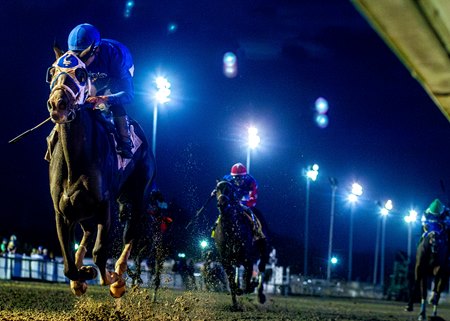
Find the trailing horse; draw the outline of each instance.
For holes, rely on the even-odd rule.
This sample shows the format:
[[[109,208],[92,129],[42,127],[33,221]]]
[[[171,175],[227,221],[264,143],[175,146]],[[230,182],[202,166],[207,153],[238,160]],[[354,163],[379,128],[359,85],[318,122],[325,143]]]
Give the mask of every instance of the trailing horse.
[[[235,195],[234,187],[230,182],[222,181],[216,185],[216,198],[220,214],[214,234],[215,243],[219,256],[222,265],[228,278],[228,284],[230,289],[233,307],[237,309],[237,300],[236,296],[246,293],[251,293],[255,290],[252,281],[253,266],[259,258],[258,268],[257,289],[258,301],[263,304],[266,299],[264,293],[263,278],[267,261],[267,256],[259,250],[254,239],[253,227],[248,215],[251,215],[248,208],[241,205],[239,200]],[[240,266],[244,266],[244,273],[243,278],[244,284],[244,288],[240,289],[236,271]]]
[[[116,154],[113,129],[107,128],[113,125],[104,119],[101,112],[83,104],[90,91],[90,80],[85,63],[92,53],[92,46],[79,54],[69,51],[65,53],[55,46],[56,62],[48,69],[47,78],[51,90],[47,104],[51,119],[56,124],[48,140],[48,150],[50,190],[55,212],[56,226],[64,264],[64,274],[70,281],[71,290],[77,295],[83,295],[87,289],[86,280],[96,279],[97,271],[94,266],[84,266],[83,262],[91,236],[97,234],[92,253],[93,260],[99,271],[101,285],[110,285],[110,292],[113,297],[121,297],[125,292],[125,282],[123,275],[127,269],[127,261],[133,247],[140,239],[142,221],[146,215],[145,210],[152,187],[155,171],[154,158],[150,151],[143,131],[135,121],[131,123],[134,141],[133,158],[125,160]],[[130,214],[127,218],[123,234],[123,250],[115,265],[115,271],[108,271],[106,267],[108,256],[109,235],[115,202],[123,199],[130,205]],[[77,224],[81,227],[83,234],[78,250],[74,253],[75,231]]]
[[[448,256],[448,238],[446,229],[439,223],[434,223],[425,225],[425,231],[417,247],[415,271],[415,285],[420,288],[421,300],[421,306],[418,320],[426,320],[426,312],[428,285],[429,276],[433,276],[433,283],[432,296],[429,303],[433,305],[433,317],[437,316],[437,308],[441,293],[445,290],[448,280],[447,260]]]

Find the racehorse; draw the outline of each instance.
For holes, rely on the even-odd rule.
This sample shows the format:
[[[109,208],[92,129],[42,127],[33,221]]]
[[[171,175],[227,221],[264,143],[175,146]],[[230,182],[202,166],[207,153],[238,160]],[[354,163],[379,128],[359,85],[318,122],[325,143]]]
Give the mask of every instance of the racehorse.
[[[89,94],[91,82],[85,63],[93,53],[94,48],[91,46],[79,54],[69,51],[65,53],[55,45],[54,49],[56,61],[47,71],[47,80],[50,84],[50,93],[47,105],[51,120],[56,124],[48,139],[48,149],[46,157],[49,161],[49,172],[50,190],[55,212],[57,233],[64,262],[64,274],[69,279],[72,292],[77,295],[83,295],[87,289],[86,281],[96,278],[98,273],[95,267],[82,265],[90,239],[96,233],[95,244],[92,251],[92,258],[100,273],[100,285],[110,285],[110,294],[117,299],[125,293],[125,281],[123,275],[127,269],[127,261],[139,234],[140,224],[153,183],[155,172],[154,157],[150,151],[143,131],[136,122],[132,122],[130,127],[134,138],[133,158],[125,160],[116,154],[113,130],[109,129],[112,123],[105,120],[100,111],[84,104],[86,98]],[[123,249],[115,265],[115,271],[108,271],[106,267],[108,256],[110,227],[113,217],[114,202],[121,200],[125,199],[131,206],[131,213],[125,225],[123,233]],[[79,247],[75,254],[75,230],[79,225],[83,233]]]
[[[429,303],[433,305],[433,316],[437,317],[437,308],[440,297],[440,293],[444,290],[448,279],[447,263],[448,251],[448,237],[445,228],[439,223],[432,222],[426,224],[424,233],[417,247],[415,271],[415,284],[420,287],[421,301],[421,306],[418,320],[426,320],[426,303],[428,288],[428,276],[433,276],[433,287],[432,296]]]
[[[267,261],[267,257],[258,251],[253,238],[252,226],[248,214],[249,209],[241,205],[239,200],[235,194],[235,188],[230,182],[224,181],[219,181],[216,187],[216,198],[220,214],[214,234],[215,243],[219,258],[227,276],[232,300],[233,307],[237,308],[237,300],[236,296],[246,293],[251,293],[255,290],[252,281],[253,265],[259,258],[257,289],[258,300],[262,305],[266,299],[264,294],[263,279]],[[240,266],[244,266],[243,282],[244,280],[244,288],[240,289],[238,278],[236,271]]]

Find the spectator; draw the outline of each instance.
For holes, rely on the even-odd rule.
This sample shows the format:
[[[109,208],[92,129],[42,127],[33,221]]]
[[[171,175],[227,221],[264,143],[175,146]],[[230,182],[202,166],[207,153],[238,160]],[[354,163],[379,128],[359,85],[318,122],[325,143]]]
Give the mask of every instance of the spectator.
[[[6,254],[7,250],[8,243],[8,239],[7,238],[3,238],[3,240],[0,246],[0,254],[2,255]]]
[[[17,238],[14,234],[12,235],[11,236],[7,246],[7,250],[9,254],[15,254],[17,250]]]

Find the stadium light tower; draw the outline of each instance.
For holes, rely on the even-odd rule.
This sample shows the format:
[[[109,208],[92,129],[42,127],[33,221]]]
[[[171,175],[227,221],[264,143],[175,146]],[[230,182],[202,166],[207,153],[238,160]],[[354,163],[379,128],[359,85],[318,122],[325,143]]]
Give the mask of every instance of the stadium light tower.
[[[315,164],[303,170],[303,175],[306,179],[306,197],[305,214],[304,237],[304,267],[303,271],[305,277],[308,273],[308,256],[309,224],[309,213],[310,185],[310,181],[316,181],[319,171],[319,165]]]
[[[327,280],[328,284],[330,282],[331,274],[332,255],[333,239],[334,216],[335,210],[335,199],[337,187],[338,186],[337,179],[333,177],[330,177],[329,179],[332,191],[331,205],[330,218],[329,239],[328,250],[327,271]]]
[[[353,183],[352,186],[351,192],[348,197],[348,199],[350,202],[350,220],[349,243],[349,250],[348,273],[347,281],[351,281],[352,277],[352,267],[353,245],[353,219],[355,203],[357,202],[359,197],[363,194],[363,189],[361,185],[357,183]]]
[[[157,127],[158,105],[160,104],[162,105],[170,101],[171,85],[169,81],[163,77],[159,76],[155,78],[156,89],[157,89],[154,97],[153,120],[153,126],[152,147],[152,151],[155,158],[156,158],[156,137]]]
[[[381,253],[380,274],[380,283],[382,287],[384,284],[384,280],[385,258],[385,237],[386,223],[386,219],[388,215],[393,208],[393,204],[391,200],[388,200],[385,204],[380,213],[381,213],[382,217],[382,224],[381,245]]]
[[[412,225],[416,222],[418,213],[414,210],[410,210],[408,215],[404,217],[405,222],[408,224],[408,237],[407,250],[407,254],[408,262],[411,262],[411,252],[412,232]]]
[[[260,143],[261,140],[259,135],[258,134],[258,128],[252,126],[248,128],[248,140],[247,155],[247,159],[246,164],[247,172],[250,173],[251,150],[255,149]]]

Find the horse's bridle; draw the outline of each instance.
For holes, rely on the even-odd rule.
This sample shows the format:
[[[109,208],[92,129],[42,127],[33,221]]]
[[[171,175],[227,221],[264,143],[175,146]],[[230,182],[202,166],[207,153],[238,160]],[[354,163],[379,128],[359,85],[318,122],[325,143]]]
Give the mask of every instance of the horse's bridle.
[[[90,91],[91,85],[90,79],[84,62],[72,51],[68,51],[55,62],[47,71],[47,81],[50,85],[51,92],[50,97],[57,90],[62,90],[69,100],[69,103],[67,107],[67,112],[68,114],[66,122],[70,122],[74,120],[76,112],[85,101]],[[70,83],[66,82],[70,78]],[[67,77],[61,77],[65,75]]]

